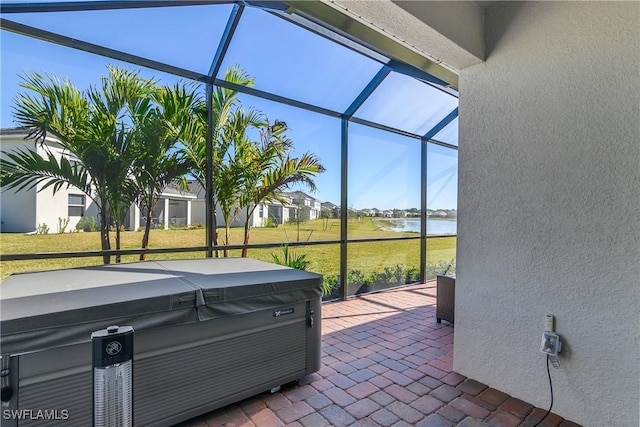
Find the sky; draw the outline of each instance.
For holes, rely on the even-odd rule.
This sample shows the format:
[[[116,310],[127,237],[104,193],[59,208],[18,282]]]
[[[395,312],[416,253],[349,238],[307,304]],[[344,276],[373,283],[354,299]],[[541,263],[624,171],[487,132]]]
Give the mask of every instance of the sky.
[[[261,10],[246,7],[224,60],[218,78],[230,66],[238,64],[255,79],[255,88],[336,111],[344,111],[379,70],[382,64]],[[231,5],[214,5],[123,10],[22,14],[5,14],[4,18],[202,73],[207,73],[231,10]],[[361,125],[349,123],[348,206],[355,208],[402,209],[420,206],[420,141],[415,139]],[[0,35],[0,127],[15,127],[11,111],[12,100],[22,89],[18,86],[20,73],[34,71],[69,78],[80,90],[98,82],[109,64],[140,70],[141,75],[169,83],[180,79],[171,75],[3,31]],[[424,134],[458,106],[458,99],[409,77],[392,72],[356,112],[355,116],[414,133]],[[272,120],[278,119],[288,123],[288,135],[295,143],[295,155],[310,151],[318,155],[326,171],[315,179],[319,191],[309,194],[323,201],[340,202],[340,120],[327,116],[248,95],[240,95],[242,104],[260,109]],[[429,209],[451,209],[457,206],[457,151],[429,143],[427,178],[427,199]],[[434,138],[457,146],[457,119]]]

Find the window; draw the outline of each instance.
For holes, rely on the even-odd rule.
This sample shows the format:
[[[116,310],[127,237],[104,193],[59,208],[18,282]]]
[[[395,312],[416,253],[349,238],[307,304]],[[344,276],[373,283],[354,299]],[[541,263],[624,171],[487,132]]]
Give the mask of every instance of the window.
[[[84,216],[85,208],[85,195],[68,194],[68,217],[80,217]]]

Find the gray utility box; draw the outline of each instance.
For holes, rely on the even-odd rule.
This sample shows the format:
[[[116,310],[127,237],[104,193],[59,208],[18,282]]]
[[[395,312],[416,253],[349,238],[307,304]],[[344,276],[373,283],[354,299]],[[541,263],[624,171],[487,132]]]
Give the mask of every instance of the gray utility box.
[[[134,326],[134,421],[136,426],[168,426],[298,379],[320,369],[322,276],[250,259],[223,258],[132,263],[12,275],[0,284],[0,350],[2,355],[3,379],[2,426],[90,426],[92,422],[92,400],[91,333],[111,325]]]

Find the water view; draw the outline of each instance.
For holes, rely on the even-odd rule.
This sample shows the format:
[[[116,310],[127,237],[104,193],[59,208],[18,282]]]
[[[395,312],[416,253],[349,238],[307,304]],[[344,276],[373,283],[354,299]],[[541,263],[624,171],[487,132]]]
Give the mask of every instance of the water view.
[[[427,235],[455,235],[457,232],[457,221],[445,219],[427,219]],[[389,219],[394,225],[391,229],[398,232],[413,232],[420,233],[421,224],[420,219]]]

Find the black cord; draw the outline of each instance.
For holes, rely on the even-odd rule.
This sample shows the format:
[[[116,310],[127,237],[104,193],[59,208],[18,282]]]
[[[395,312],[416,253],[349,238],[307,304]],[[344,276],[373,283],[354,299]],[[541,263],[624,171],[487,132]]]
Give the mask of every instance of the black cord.
[[[553,405],[553,390],[551,377],[550,373],[549,362],[549,356],[547,353],[546,364],[547,372],[548,376],[550,391],[551,399],[550,406],[546,413],[533,427],[537,427],[551,412]]]

